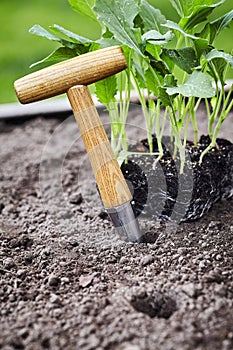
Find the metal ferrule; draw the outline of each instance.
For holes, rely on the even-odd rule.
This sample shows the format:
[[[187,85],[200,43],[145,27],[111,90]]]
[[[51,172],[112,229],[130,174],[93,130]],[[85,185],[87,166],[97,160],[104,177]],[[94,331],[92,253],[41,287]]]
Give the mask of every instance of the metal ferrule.
[[[136,219],[130,202],[130,201],[119,206],[112,208],[110,208],[106,209],[107,212],[117,231],[121,238],[125,239],[131,242],[137,243],[141,243],[142,234],[141,234],[137,218]]]

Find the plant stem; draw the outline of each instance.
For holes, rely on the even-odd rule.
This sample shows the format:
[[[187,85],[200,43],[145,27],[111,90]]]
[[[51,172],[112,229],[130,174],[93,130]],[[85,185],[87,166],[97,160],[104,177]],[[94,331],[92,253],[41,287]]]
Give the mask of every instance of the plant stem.
[[[233,86],[232,84],[225,99],[223,109],[225,110],[230,98],[232,93],[233,93]]]
[[[123,80],[123,75],[124,71],[120,74],[122,75],[120,81],[121,86],[119,90],[120,90],[120,118],[119,116],[120,122],[120,127],[118,131],[118,142],[116,146],[116,153],[118,154],[122,148],[126,152],[128,148],[128,139],[126,133],[125,126],[128,114],[130,102],[130,77],[128,71],[126,74],[125,80],[124,97],[123,94],[123,84],[124,78]]]
[[[208,152],[210,150],[214,147],[215,147],[216,142],[218,135],[218,134],[223,123],[227,116],[231,110],[233,106],[233,98],[229,105],[227,109],[224,110],[226,111],[222,111],[222,113],[216,125],[214,130],[212,139],[210,145],[202,152],[199,163],[201,163],[203,160],[203,158]]]
[[[217,95],[217,102],[211,115],[209,120],[208,127],[208,132],[211,139],[212,139],[213,135],[213,125],[216,120],[220,110],[222,102],[223,96],[225,94],[224,89],[221,89],[220,95],[218,92]]]
[[[207,98],[205,98],[205,103],[206,109],[208,120],[208,134],[211,138],[212,134],[212,128],[210,124],[211,113],[210,110],[209,102]]]
[[[110,120],[111,126],[111,145],[114,152],[115,152],[116,148],[116,142],[117,134],[116,130],[118,115],[118,111],[117,104],[113,102],[109,102],[111,103],[106,104],[106,107],[109,113]]]
[[[187,117],[185,128],[184,133],[184,139],[183,144],[185,148],[187,141],[188,131],[191,115],[191,111],[189,111]]]
[[[161,127],[160,120],[161,108],[160,101],[157,101],[156,112],[156,117],[155,130],[157,141],[159,152],[160,156],[159,157],[160,159],[163,155],[162,139],[164,127],[164,124],[162,130]]]
[[[149,147],[150,152],[153,152],[153,148],[152,137],[150,130],[150,116],[148,112],[147,104],[146,103],[146,99],[140,88],[136,78],[135,77],[133,73],[131,75],[134,86],[137,91],[143,112],[146,124],[147,134],[147,136]]]
[[[199,139],[198,131],[198,127],[197,123],[195,110],[194,107],[194,98],[192,98],[192,107],[190,113],[191,111],[191,116],[192,122],[194,133],[194,145],[196,146],[198,143],[198,137]]]

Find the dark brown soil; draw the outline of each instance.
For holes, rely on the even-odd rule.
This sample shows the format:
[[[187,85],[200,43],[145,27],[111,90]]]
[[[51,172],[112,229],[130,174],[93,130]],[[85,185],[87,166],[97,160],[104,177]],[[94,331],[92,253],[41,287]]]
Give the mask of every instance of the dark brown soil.
[[[232,199],[216,203],[209,213],[198,221],[178,225],[174,222],[160,224],[156,220],[139,219],[142,230],[156,243],[146,244],[125,243],[119,240],[102,207],[90,167],[77,127],[72,116],[62,123],[58,118],[46,119],[39,117],[21,124],[0,124],[1,145],[0,150],[0,279],[0,349],[9,350],[17,349],[36,350],[48,349],[55,350],[186,350],[190,349],[233,350],[233,222]],[[145,137],[140,114],[135,106],[129,117],[129,131],[132,142]],[[220,136],[233,141],[233,121],[231,116],[227,120]],[[203,134],[206,130],[206,117],[200,113],[200,126]],[[104,124],[109,131],[108,121],[103,114]]]

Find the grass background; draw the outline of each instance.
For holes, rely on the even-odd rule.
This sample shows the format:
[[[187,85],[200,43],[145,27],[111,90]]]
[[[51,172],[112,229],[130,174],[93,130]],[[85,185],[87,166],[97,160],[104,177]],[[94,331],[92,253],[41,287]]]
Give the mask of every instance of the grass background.
[[[13,87],[13,82],[20,77],[33,71],[39,68],[29,69],[30,64],[39,60],[46,56],[53,50],[60,45],[28,33],[28,31],[33,25],[37,23],[47,28],[51,25],[55,24],[59,24],[72,31],[84,36],[92,38],[97,38],[100,33],[99,27],[95,23],[84,18],[72,9],[67,0],[35,0],[31,1],[27,0],[0,0],[0,21],[1,25],[0,36],[0,103],[7,103],[17,101]],[[232,24],[230,29],[224,30],[218,40],[218,48],[231,53],[233,47],[232,43],[233,29]],[[168,0],[149,0],[152,4],[161,9],[168,19],[174,19],[176,15]],[[219,15],[233,8],[232,0],[227,0],[222,7],[221,5],[221,10],[216,11]],[[232,73],[229,77],[233,77]]]

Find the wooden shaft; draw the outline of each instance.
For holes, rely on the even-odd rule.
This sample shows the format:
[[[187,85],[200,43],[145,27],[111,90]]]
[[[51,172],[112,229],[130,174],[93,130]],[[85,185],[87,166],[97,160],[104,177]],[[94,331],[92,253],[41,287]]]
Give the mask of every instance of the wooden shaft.
[[[102,124],[87,87],[85,86],[76,86],[69,89],[67,93],[69,99],[78,125],[82,136],[83,141],[87,151],[104,206],[106,209],[115,207],[123,204],[131,200],[132,197],[126,182],[116,159]]]
[[[127,62],[120,46],[114,46],[84,54],[74,58],[64,61],[30,74],[16,81],[14,87],[17,95],[20,102],[24,104],[44,99],[67,92],[70,87],[77,85],[87,85],[115,74],[123,70],[127,67]]]

